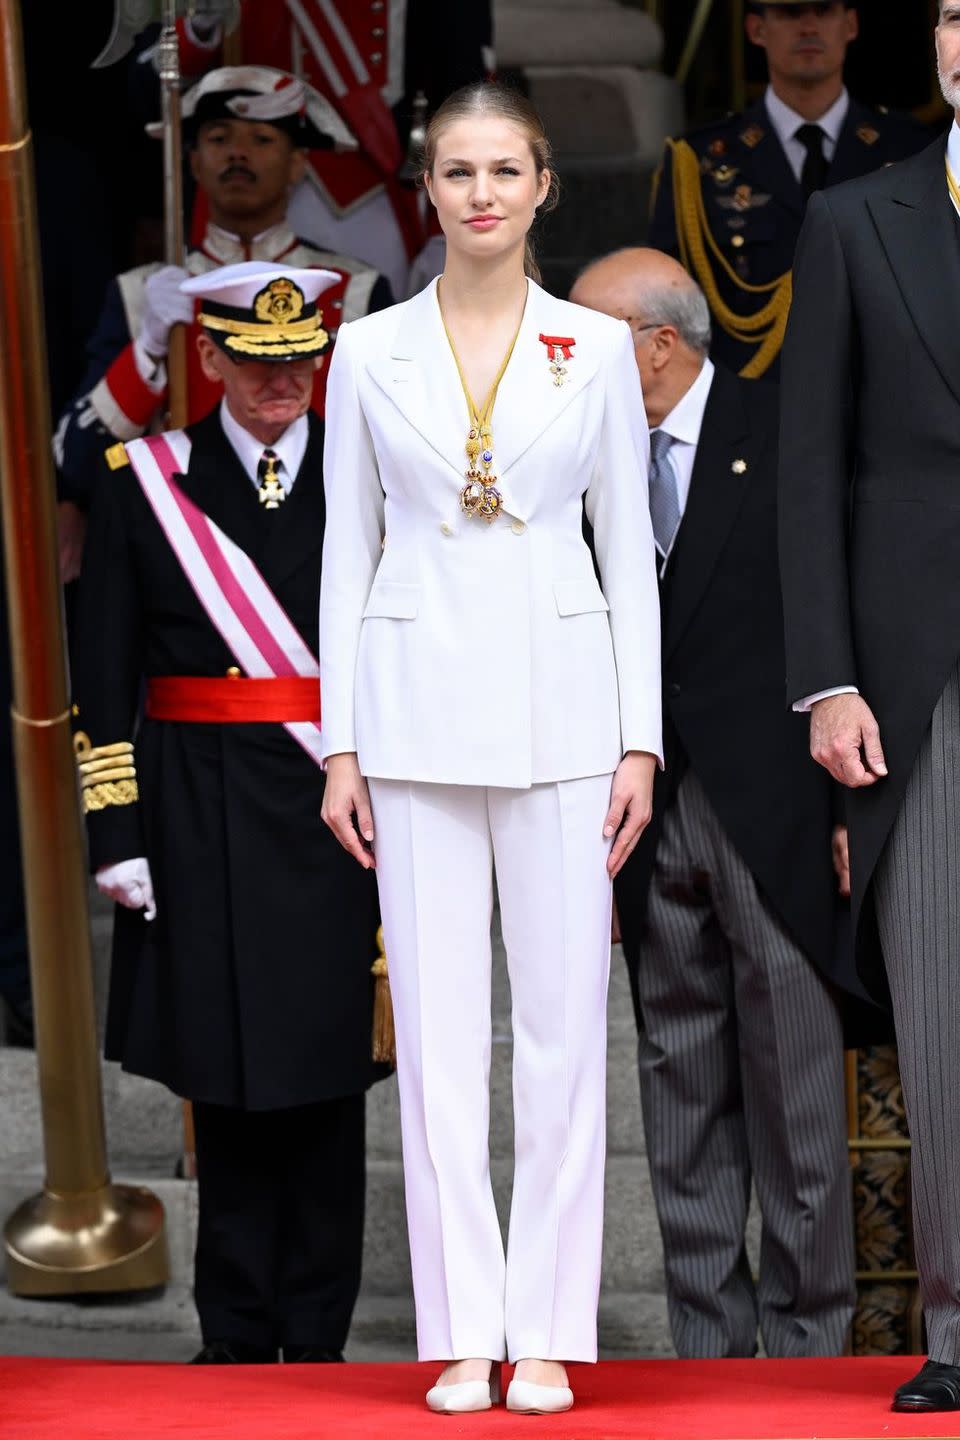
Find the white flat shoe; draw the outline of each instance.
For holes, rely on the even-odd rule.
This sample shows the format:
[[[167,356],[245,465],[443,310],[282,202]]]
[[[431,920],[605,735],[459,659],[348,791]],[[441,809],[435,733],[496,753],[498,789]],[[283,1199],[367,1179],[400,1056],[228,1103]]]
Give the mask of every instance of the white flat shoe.
[[[573,1391],[567,1386],[546,1386],[520,1380],[513,1379],[508,1389],[506,1399],[506,1407],[508,1411],[525,1414],[550,1414],[563,1412],[572,1408],[574,1401]]]
[[[501,1366],[495,1362],[491,1368],[489,1380],[464,1382],[432,1387],[426,1394],[426,1403],[433,1412],[445,1414],[460,1414],[487,1410],[500,1401],[501,1387]]]

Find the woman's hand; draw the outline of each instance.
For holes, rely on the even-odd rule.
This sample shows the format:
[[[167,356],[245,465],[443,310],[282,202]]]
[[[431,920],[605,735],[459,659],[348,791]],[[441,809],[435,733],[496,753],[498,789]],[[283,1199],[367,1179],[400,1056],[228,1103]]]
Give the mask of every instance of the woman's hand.
[[[658,762],[654,755],[644,752],[629,752],[620,763],[613,777],[610,805],[603,830],[605,838],[617,835],[606,862],[611,879],[619,873],[651,819],[654,776]]]
[[[356,754],[350,751],[328,757],[326,768],[326,780],[321,817],[342,845],[364,869],[375,868],[375,860],[372,850],[374,831],[367,784],[360,772]]]

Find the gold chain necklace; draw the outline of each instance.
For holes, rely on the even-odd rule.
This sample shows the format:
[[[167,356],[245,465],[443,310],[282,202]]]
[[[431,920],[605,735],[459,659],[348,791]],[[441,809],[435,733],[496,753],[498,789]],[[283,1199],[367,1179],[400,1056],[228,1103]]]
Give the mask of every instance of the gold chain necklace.
[[[469,463],[465,476],[466,482],[460,492],[460,507],[469,516],[476,516],[492,524],[502,510],[502,496],[497,486],[497,477],[492,470],[494,459],[491,422],[498,389],[511,358],[522,324],[523,314],[482,407],[477,406],[470,392],[458,354],[441,308],[441,320],[457,369],[468,410],[469,428],[465,448]]]

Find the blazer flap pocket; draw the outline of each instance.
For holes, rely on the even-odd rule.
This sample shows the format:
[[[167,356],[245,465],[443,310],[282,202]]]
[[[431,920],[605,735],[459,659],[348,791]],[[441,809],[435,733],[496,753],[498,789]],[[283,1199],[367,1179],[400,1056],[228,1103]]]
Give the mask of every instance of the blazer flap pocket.
[[[608,611],[609,607],[595,579],[591,578],[554,582],[554,590],[558,611],[561,616]]]
[[[420,584],[415,584],[382,580],[374,581],[362,618],[381,618],[414,619],[418,613],[420,593]]]

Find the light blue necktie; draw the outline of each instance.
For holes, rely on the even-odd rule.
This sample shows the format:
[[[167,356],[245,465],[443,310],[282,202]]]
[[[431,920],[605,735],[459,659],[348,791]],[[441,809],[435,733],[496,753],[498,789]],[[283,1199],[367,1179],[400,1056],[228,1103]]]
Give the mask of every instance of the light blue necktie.
[[[658,550],[665,559],[669,554],[681,519],[676,473],[669,457],[669,453],[675,438],[663,430],[656,429],[651,432],[651,463],[649,475],[649,504],[654,537]]]

